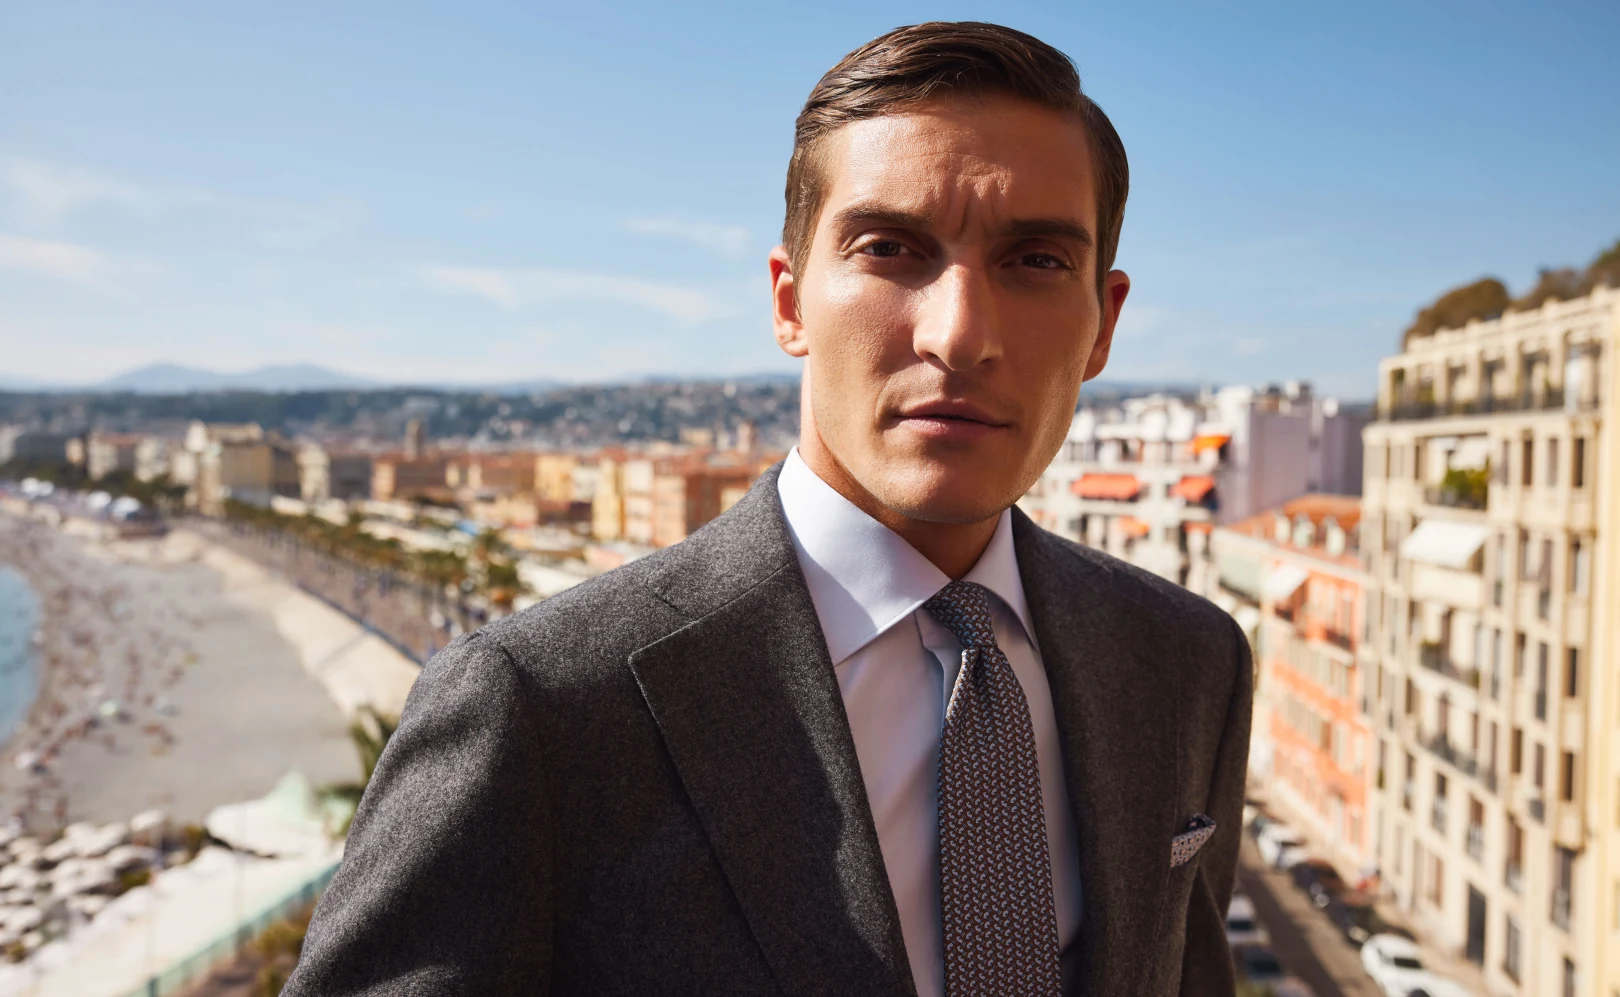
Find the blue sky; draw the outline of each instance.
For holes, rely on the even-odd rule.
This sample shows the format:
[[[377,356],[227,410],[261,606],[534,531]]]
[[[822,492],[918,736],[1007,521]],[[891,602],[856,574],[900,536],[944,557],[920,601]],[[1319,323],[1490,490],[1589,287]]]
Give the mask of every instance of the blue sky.
[[[928,19],[992,18],[1032,32],[1068,52],[1125,139],[1134,177],[1118,263],[1135,279],[1109,375],[1224,383],[1302,378],[1352,398],[1371,394],[1375,367],[1415,311],[1441,290],[1489,272],[1524,290],[1539,266],[1585,262],[1620,235],[1620,117],[1612,68],[1620,5],[1282,4],[1216,11],[1215,5],[931,3],[672,5],[412,4],[49,4],[0,7],[0,376],[87,382],[157,360],[228,369],[308,361],[387,380],[612,379],[650,374],[723,374],[794,368],[770,340],[765,254],[776,241],[792,120],[809,87],[845,51],[892,26]]]

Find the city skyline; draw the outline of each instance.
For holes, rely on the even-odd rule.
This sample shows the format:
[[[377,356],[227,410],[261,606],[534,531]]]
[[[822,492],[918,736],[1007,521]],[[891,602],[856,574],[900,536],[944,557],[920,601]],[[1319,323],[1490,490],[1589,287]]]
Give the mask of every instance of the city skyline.
[[[1411,316],[1445,290],[1490,273],[1522,294],[1541,266],[1582,265],[1620,234],[1620,194],[1607,176],[1620,146],[1603,101],[1603,42],[1620,16],[1600,6],[1455,12],[1378,7],[1332,15],[1279,8],[1242,17],[1184,9],[1172,15],[948,4],[871,10],[836,6],[812,24],[778,13],[478,9],[452,17],[415,10],[266,17],[206,9],[137,14],[98,4],[8,13],[0,47],[0,86],[19,97],[0,108],[0,330],[9,377],[81,384],[161,361],[224,370],[313,362],[379,382],[625,381],[649,375],[708,377],[796,370],[770,339],[764,255],[774,242],[792,117],[815,78],[843,52],[895,24],[931,17],[1004,19],[1065,49],[1124,136],[1135,174],[1119,262],[1136,281],[1106,379],[1226,384],[1308,379],[1324,393],[1364,399]]]

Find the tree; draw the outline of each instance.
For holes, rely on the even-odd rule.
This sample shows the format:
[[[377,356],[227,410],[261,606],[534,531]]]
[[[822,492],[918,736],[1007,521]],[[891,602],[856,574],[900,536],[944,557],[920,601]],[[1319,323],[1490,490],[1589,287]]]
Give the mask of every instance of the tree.
[[[1496,278],[1484,278],[1473,283],[1447,291],[1429,307],[1421,310],[1403,335],[1403,349],[1409,349],[1414,339],[1430,336],[1442,329],[1461,328],[1470,321],[1487,319],[1502,314],[1513,301],[1504,284]]]

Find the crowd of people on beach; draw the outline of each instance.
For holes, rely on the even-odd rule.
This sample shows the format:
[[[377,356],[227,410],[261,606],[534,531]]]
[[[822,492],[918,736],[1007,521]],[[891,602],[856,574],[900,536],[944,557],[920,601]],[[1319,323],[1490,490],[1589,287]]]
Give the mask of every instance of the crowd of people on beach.
[[[0,560],[22,573],[36,594],[41,608],[39,628],[33,639],[40,677],[36,701],[0,756],[0,818],[33,834],[61,828],[70,820],[69,790],[55,767],[61,753],[78,744],[113,753],[145,751],[158,756],[171,748],[174,736],[167,722],[176,709],[165,695],[197,658],[183,634],[201,625],[182,605],[166,604],[135,613],[128,584],[116,576],[87,569],[81,555],[70,554],[50,527],[27,519],[0,516]]]

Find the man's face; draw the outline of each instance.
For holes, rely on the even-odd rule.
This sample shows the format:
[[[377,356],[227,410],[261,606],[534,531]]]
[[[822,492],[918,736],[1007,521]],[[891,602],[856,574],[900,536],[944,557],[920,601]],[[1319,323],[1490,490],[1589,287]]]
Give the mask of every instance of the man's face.
[[[1012,97],[928,101],[907,112],[850,123],[822,139],[817,154],[827,191],[809,252],[796,274],[781,249],[772,254],[777,338],[787,353],[807,358],[805,448],[821,445],[841,469],[881,505],[909,519],[942,523],[980,523],[1010,505],[1036,480],[1066,437],[1082,380],[1100,372],[1129,280],[1120,272],[1109,273],[1099,296],[1094,245],[1098,225],[1093,170],[1084,127],[1073,118]]]

